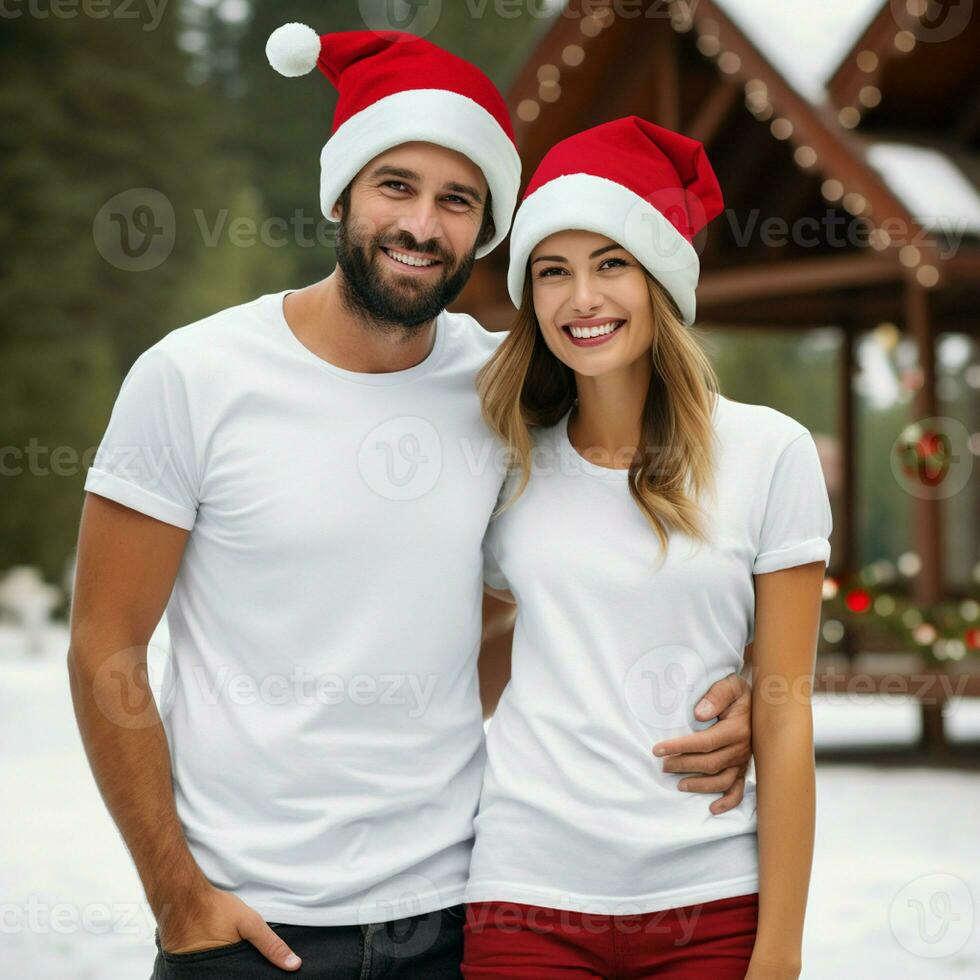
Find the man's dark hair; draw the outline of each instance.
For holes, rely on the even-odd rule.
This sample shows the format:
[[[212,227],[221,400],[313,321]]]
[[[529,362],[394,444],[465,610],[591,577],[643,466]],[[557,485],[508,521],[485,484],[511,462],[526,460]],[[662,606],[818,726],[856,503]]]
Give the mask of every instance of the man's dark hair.
[[[474,248],[478,250],[492,240],[496,233],[495,224],[492,213],[492,195],[488,189],[481,226],[475,242]],[[338,201],[342,208],[344,215],[348,213],[353,179],[346,186],[339,196]]]

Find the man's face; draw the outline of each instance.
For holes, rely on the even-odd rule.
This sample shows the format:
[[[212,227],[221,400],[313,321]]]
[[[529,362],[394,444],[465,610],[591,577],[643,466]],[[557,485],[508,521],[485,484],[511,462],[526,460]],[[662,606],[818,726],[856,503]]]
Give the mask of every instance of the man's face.
[[[365,165],[352,182],[348,209],[336,204],[333,215],[340,218],[336,247],[337,258],[345,280],[345,299],[351,307],[381,324],[415,327],[429,322],[457,296],[469,278],[475,258],[475,247],[489,191],[481,170],[463,154],[425,142],[409,142],[384,152]]]

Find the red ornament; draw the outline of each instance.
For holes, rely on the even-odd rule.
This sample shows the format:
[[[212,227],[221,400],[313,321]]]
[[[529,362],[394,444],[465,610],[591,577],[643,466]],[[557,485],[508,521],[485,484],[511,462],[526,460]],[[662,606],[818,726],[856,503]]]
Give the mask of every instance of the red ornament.
[[[980,649],[980,628],[972,628],[965,631],[964,637],[967,647],[971,649]]]
[[[862,613],[867,611],[871,605],[871,596],[865,589],[854,589],[845,596],[845,606],[851,611],[857,613]]]
[[[904,476],[925,486],[935,487],[941,484],[948,474],[953,461],[950,440],[946,434],[927,428],[918,438],[901,441],[895,446],[900,458],[900,465]]]

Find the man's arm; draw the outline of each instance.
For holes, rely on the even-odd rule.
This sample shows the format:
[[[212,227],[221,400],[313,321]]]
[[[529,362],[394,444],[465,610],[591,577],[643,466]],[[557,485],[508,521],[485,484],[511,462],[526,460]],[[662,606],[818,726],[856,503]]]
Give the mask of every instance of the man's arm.
[[[514,624],[516,617],[516,606],[510,592],[493,589],[485,586],[483,601],[483,620],[481,645],[478,662],[480,693],[484,720],[493,716],[503,690],[511,678],[511,650]]]
[[[84,495],[70,622],[70,646],[67,659],[72,699],[85,751],[101,794],[131,854],[159,927],[161,945],[170,952],[188,952],[249,939],[270,961],[285,969],[297,969],[300,962],[286,963],[292,952],[255,910],[210,884],[190,853],[175,808],[168,743],[147,678],[146,655],[148,643],[171,594],[189,532],[92,493]]]

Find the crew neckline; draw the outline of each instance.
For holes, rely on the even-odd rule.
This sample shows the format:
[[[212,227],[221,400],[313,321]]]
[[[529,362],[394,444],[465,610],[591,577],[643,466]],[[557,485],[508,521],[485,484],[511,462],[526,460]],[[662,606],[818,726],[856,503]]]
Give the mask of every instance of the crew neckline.
[[[447,346],[447,331],[446,310],[440,311],[435,320],[435,341],[428,355],[417,364],[402,370],[390,372],[356,372],[341,367],[314,353],[295,334],[289,324],[284,311],[284,297],[297,290],[288,289],[269,295],[273,308],[273,315],[278,331],[283,334],[286,342],[297,354],[327,372],[353,383],[377,386],[394,385],[416,380],[430,373],[441,361]]]
[[[610,480],[617,480],[624,481],[629,477],[630,468],[616,468],[601,466],[592,462],[582,455],[572,444],[568,435],[568,426],[571,413],[577,403],[576,399],[556,426],[556,431],[559,450],[572,464],[587,474]],[[724,396],[718,393],[712,411],[712,422],[716,423],[720,404]]]

